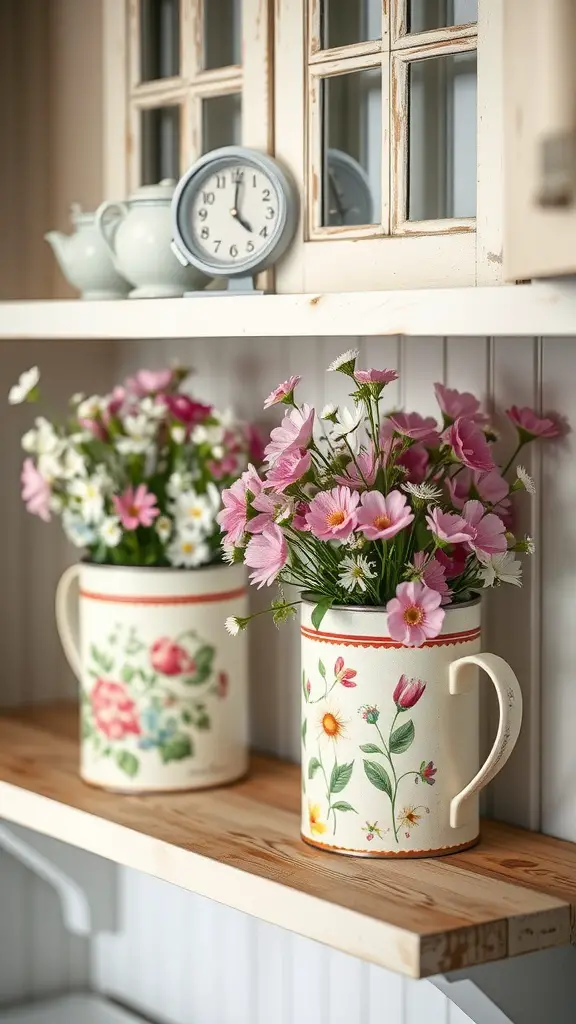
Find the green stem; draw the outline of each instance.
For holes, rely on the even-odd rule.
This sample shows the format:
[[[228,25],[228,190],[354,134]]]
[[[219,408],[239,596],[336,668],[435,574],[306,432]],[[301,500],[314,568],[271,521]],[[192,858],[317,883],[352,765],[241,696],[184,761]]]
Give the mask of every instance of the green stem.
[[[503,478],[505,475],[523,447],[529,442],[520,440],[516,448],[505,467],[500,471]]]
[[[395,815],[395,806],[397,794],[398,782],[393,762],[389,751],[390,739],[387,745],[380,729],[377,723],[375,723],[377,731],[381,741],[392,772],[394,781],[393,792],[391,797],[392,813],[392,823],[396,842],[398,842],[398,832]],[[391,737],[399,712],[397,711],[390,730],[390,737]]]
[[[336,829],[336,816],[331,804],[331,797],[330,788],[327,777],[326,772],[322,760],[320,749],[318,749],[318,758],[324,779],[325,781],[327,797],[328,806],[327,819],[327,824],[331,813],[335,814],[334,815],[334,834]]]

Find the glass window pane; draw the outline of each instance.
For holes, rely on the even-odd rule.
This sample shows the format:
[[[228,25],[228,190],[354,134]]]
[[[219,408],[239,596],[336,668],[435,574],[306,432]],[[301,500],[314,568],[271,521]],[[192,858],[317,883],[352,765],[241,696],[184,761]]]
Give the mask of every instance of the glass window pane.
[[[180,108],[176,106],[141,111],[141,184],[154,184],[166,178],[178,179],[180,175]]]
[[[146,81],[179,75],[180,62],[179,57],[179,0],[140,0],[140,42],[141,80]]]
[[[322,81],[323,141],[323,188],[321,225],[335,225],[368,224],[380,221],[381,197],[382,104],[381,69],[376,68],[327,78]]]
[[[477,22],[478,16],[478,0],[407,0],[408,12],[408,31],[414,33],[455,25],[471,24]]]
[[[476,152],[477,62],[475,50],[412,62],[409,66],[409,176],[408,219],[415,220],[474,217],[476,213],[476,189],[477,169]]]
[[[242,64],[242,31],[241,16],[242,0],[204,0],[204,68],[208,69]]]
[[[204,153],[223,146],[234,145],[240,145],[242,141],[241,98],[240,93],[226,95],[204,99],[202,103],[202,148]]]
[[[323,49],[333,48],[370,40],[376,40],[381,38],[382,17],[382,0],[323,0],[321,7],[321,37]]]

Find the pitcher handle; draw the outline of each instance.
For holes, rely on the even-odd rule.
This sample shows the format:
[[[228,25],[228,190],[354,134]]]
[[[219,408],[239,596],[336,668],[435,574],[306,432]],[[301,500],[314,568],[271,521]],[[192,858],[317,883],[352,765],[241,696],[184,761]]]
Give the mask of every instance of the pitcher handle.
[[[477,774],[465,788],[452,799],[450,806],[450,824],[453,829],[466,825],[467,811],[470,798],[488,784],[504,766],[513,750],[519,735],[522,718],[522,694],[516,675],[505,660],[495,654],[478,654],[466,656],[451,663],[449,671],[449,690],[451,694],[460,694],[468,692],[471,688],[476,675],[472,667],[479,667],[489,676],[496,690],[499,706],[500,718],[497,734],[488,758]]]
[[[104,201],[98,208],[95,215],[95,225],[104,241],[107,246],[113,255],[115,255],[114,241],[116,232],[121,221],[127,216],[128,208],[124,202]],[[116,217],[105,220],[106,214],[116,210]]]
[[[82,674],[81,659],[78,633],[71,625],[71,612],[73,604],[77,603],[78,597],[72,594],[72,586],[77,581],[81,568],[78,564],[72,566],[65,571],[59,581],[56,591],[55,605],[57,629],[68,662],[78,680],[82,682]]]

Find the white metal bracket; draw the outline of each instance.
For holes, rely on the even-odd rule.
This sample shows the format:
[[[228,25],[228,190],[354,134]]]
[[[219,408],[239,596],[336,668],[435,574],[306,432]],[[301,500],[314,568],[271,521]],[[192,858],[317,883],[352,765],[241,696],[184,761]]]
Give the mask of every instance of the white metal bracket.
[[[514,1024],[476,984],[468,979],[452,981],[445,975],[437,975],[427,980],[438,989],[476,1024]]]

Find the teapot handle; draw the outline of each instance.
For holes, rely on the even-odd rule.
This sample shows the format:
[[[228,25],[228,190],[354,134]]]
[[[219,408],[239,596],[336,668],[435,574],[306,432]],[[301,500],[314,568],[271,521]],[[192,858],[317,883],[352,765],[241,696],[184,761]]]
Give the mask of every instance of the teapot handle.
[[[118,228],[122,220],[127,216],[128,208],[126,204],[122,202],[104,201],[98,208],[95,215],[95,225],[100,233],[105,243],[113,255],[115,255],[114,239]],[[106,215],[112,211],[116,211],[115,216],[106,219]]]

